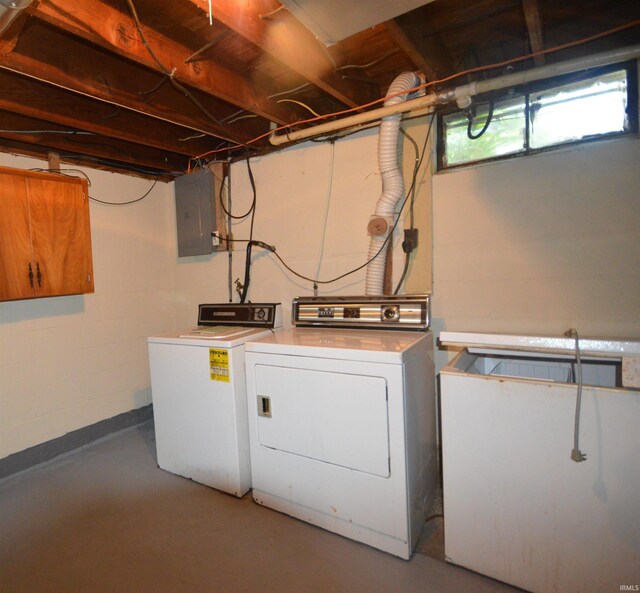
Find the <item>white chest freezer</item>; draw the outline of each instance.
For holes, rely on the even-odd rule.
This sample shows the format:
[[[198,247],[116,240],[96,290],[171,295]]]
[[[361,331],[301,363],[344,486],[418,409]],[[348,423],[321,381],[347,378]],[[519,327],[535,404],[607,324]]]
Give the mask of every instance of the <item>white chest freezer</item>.
[[[449,561],[536,593],[595,593],[621,590],[622,585],[640,585],[640,391],[620,387],[621,361],[627,355],[640,355],[640,342],[581,340],[583,385],[579,427],[580,448],[588,458],[580,463],[572,460],[577,390],[573,339],[441,332],[441,344],[470,345],[440,372],[441,397],[445,555]]]

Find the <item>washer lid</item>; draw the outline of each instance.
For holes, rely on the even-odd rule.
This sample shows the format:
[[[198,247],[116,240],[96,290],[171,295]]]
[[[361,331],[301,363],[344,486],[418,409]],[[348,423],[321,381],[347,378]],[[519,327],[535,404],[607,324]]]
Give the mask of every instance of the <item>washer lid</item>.
[[[148,342],[159,342],[179,344],[206,345],[211,346],[215,341],[219,346],[232,347],[243,344],[250,339],[254,339],[271,334],[272,330],[264,328],[259,328],[232,326],[199,326],[190,330],[179,332],[171,332],[149,337]]]

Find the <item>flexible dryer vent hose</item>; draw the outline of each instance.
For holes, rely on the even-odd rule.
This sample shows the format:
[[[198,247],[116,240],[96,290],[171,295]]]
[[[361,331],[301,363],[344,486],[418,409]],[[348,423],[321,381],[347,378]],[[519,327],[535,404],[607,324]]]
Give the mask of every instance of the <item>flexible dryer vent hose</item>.
[[[378,157],[379,167],[382,179],[382,193],[376,205],[375,216],[390,220],[394,215],[396,206],[404,194],[404,184],[398,158],[398,139],[401,115],[390,115],[382,118],[379,135],[378,150]],[[375,257],[367,267],[365,291],[366,295],[382,295],[385,271],[386,257],[389,241],[381,251],[387,234],[371,237],[368,256],[369,260]],[[407,91],[419,85],[421,82],[417,75],[411,72],[405,72],[396,77],[388,89],[385,106],[390,106],[406,101],[408,97]]]

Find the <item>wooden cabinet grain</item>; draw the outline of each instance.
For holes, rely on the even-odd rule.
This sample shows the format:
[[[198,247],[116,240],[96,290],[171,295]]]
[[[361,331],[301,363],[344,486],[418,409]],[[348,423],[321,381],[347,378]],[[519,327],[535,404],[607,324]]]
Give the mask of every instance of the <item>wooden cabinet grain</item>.
[[[83,179],[0,167],[0,301],[85,293],[94,292],[87,181]]]

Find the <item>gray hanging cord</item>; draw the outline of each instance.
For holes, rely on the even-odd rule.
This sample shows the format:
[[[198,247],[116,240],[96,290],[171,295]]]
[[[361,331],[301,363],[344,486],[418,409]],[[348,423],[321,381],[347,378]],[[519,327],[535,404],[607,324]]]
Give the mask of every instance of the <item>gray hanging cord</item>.
[[[571,459],[575,462],[581,462],[586,460],[588,456],[580,451],[579,444],[580,413],[582,393],[582,366],[579,343],[579,336],[576,329],[572,328],[565,332],[566,337],[573,337],[575,341],[577,392],[574,426],[574,444],[571,453]]]

